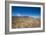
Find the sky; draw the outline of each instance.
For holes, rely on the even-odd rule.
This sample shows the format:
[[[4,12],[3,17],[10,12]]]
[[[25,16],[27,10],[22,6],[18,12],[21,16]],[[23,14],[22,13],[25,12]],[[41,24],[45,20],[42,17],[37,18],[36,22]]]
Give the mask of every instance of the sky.
[[[40,13],[40,7],[29,7],[17,6],[12,6],[12,16],[40,16],[41,11]]]

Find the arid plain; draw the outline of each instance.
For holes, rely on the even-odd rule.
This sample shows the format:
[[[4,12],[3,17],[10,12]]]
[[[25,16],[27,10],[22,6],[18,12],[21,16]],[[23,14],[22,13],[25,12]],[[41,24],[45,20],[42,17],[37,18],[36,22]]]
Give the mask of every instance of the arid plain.
[[[12,16],[12,26],[13,30],[15,28],[33,28],[40,27],[41,22],[40,19],[41,18],[36,18],[25,16],[21,17],[20,15],[20,17],[16,16]]]

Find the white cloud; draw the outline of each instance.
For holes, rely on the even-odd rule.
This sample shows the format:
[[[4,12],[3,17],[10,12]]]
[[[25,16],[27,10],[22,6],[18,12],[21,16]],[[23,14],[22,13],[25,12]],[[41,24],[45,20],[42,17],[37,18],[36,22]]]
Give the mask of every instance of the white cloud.
[[[16,16],[21,16],[21,14],[19,13],[17,13]]]
[[[30,17],[39,18],[41,16],[28,16]]]
[[[33,16],[31,17],[37,18],[41,17],[39,16]]]

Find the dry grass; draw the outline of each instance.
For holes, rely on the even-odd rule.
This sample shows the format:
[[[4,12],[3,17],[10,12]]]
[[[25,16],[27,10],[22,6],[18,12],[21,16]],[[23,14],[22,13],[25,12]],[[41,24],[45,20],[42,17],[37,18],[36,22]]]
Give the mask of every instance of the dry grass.
[[[40,20],[36,20],[32,18],[22,18],[18,17],[20,18],[12,17],[12,28],[31,28],[40,27]]]

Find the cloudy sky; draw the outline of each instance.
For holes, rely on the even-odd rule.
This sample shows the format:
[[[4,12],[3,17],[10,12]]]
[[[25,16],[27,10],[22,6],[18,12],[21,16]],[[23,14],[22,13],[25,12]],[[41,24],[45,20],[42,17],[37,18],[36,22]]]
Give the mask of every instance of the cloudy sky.
[[[28,7],[16,6],[12,6],[12,16],[40,16],[40,7]]]

